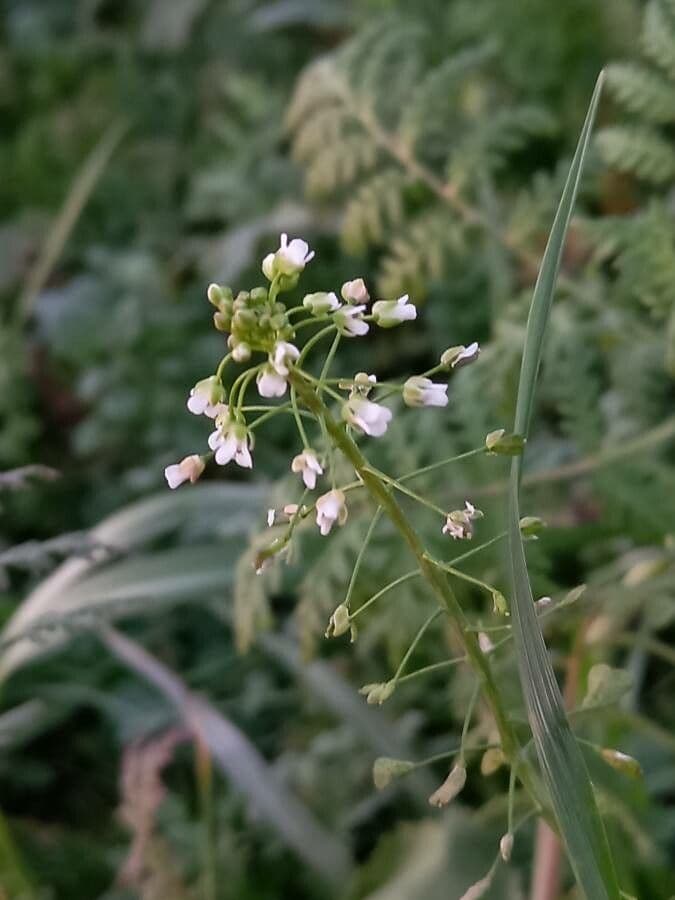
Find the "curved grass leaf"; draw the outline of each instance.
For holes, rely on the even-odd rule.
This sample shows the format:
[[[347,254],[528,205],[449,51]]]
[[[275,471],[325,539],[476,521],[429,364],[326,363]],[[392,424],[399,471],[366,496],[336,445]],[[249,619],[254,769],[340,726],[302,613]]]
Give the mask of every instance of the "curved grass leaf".
[[[124,556],[197,521],[201,531],[214,534],[209,543],[190,546],[123,559],[106,557],[77,557],[67,560],[33,590],[10,619],[0,637],[0,677],[5,677],[15,669],[62,643],[69,633],[68,624],[82,624],[82,618],[97,613],[106,617],[129,610],[130,605],[143,600],[166,603],[223,589],[231,585],[237,556],[242,548],[242,540],[260,510],[264,488],[252,485],[204,484],[173,493],[166,491],[128,506],[101,522],[89,534],[92,544]]]
[[[350,851],[339,835],[328,830],[316,820],[310,810],[284,786],[246,735],[206,700],[192,693],[180,677],[139,645],[115,629],[105,626],[100,629],[101,641],[122,662],[154,686],[172,703],[194,736],[207,747],[216,765],[246,799],[260,820],[273,828],[281,840],[296,852],[300,859],[327,880],[337,885],[343,884],[349,877],[352,865]]]
[[[558,823],[576,879],[588,900],[619,900],[620,892],[603,823],[598,811],[590,778],[582,755],[568,721],[560,692],[536,615],[519,524],[519,491],[523,457],[515,457],[512,462],[509,499],[509,553],[513,596],[511,614],[521,682],[536,749]],[[602,87],[602,74],[597,83],[553,224],[535,288],[529,315],[519,383],[514,432],[527,437],[532,414],[535,387],[544,337],[550,311],[565,238],[576,196]]]

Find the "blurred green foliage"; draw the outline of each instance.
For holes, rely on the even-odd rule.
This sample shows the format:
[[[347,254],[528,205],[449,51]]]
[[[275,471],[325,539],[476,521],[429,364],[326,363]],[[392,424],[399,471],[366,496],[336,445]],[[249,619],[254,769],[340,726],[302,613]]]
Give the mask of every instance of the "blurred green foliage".
[[[462,668],[402,684],[381,714],[354,697],[359,685],[389,677],[428,611],[429,600],[413,580],[365,617],[354,647],[320,642],[329,614],[341,600],[370,516],[365,506],[350,509],[350,526],[323,542],[310,528],[300,534],[300,557],[274,578],[252,579],[244,547],[262,530],[264,502],[254,485],[248,501],[167,499],[158,520],[98,557],[90,529],[109,513],[162,487],[162,467],[203,441],[202,423],[185,413],[186,391],[218,358],[221,338],[209,328],[208,281],[255,284],[259,260],[283,230],[309,237],[319,253],[306,278],[309,292],[361,275],[388,293],[406,288],[425,301],[417,330],[372,338],[370,367],[384,377],[430,365],[448,344],[481,340],[481,361],[453,380],[447,417],[398,416],[374,459],[396,473],[432,461],[442,440],[447,455],[477,446],[492,429],[510,424],[532,280],[597,70],[612,61],[596,151],[567,247],[542,375],[536,431],[530,443],[523,512],[544,516],[550,525],[528,553],[536,594],[558,596],[584,582],[586,594],[546,624],[558,668],[588,634],[580,660],[578,704],[594,663],[629,669],[633,686],[620,702],[574,719],[582,738],[629,753],[641,762],[645,780],[633,783],[588,752],[624,887],[639,898],[669,898],[675,891],[669,864],[675,846],[673,709],[674,550],[675,244],[672,111],[667,103],[675,56],[675,9],[672,2],[501,0],[353,0],[154,0],[8,0],[0,28],[0,168],[0,472],[33,463],[55,467],[61,478],[0,487],[0,616],[6,621],[52,567],[71,553],[102,571],[53,595],[46,613],[72,616],[77,601],[110,604],[59,629],[44,621],[36,649],[53,651],[17,670],[4,684],[0,717],[0,896],[81,900],[298,897],[456,898],[489,868],[505,822],[505,773],[482,777],[473,759],[462,807],[430,820],[424,779],[375,794],[369,770],[375,755],[422,757],[448,749],[461,726],[472,682]],[[173,706],[103,646],[91,628],[123,613],[125,629],[250,739],[276,775],[353,856],[355,874],[338,892],[312,873],[228,779],[215,772],[207,791],[213,808],[215,868],[205,862],[204,784],[192,743],[177,743],[163,766],[148,764],[148,816],[133,827],[120,817],[120,778],[130,746],[175,726]],[[18,312],[45,242],[88,156],[106,131],[117,123],[126,128],[25,318]],[[481,537],[501,531],[503,463],[481,457],[430,483],[441,503],[475,497],[486,512]],[[353,599],[357,605],[410,566],[384,527],[365,560]],[[297,490],[286,474],[293,432],[277,422],[255,465],[281,502]],[[532,869],[533,829],[527,824],[489,897],[519,897]],[[437,622],[415,654],[416,667],[453,656],[453,637]],[[504,588],[498,547],[473,560],[467,570]],[[490,599],[462,583],[458,595],[473,619],[492,623]],[[141,876],[124,884],[120,874],[144,827],[150,823]],[[504,654],[494,665],[520,708],[514,659]],[[157,596],[157,577],[173,558],[173,593]],[[444,553],[440,535],[420,522],[432,552]],[[355,346],[346,346],[344,367],[362,368]],[[433,768],[430,790],[446,775],[442,765]],[[166,791],[152,808],[158,778]],[[299,658],[325,657],[304,668]]]

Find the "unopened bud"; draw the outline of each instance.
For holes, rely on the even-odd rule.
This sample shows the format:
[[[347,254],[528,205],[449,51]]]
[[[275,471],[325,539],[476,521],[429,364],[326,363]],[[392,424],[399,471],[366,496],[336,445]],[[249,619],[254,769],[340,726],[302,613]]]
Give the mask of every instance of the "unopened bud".
[[[307,309],[314,315],[323,315],[331,312],[335,312],[341,305],[339,300],[335,293],[331,292],[316,292],[305,296],[303,300],[303,306]]]
[[[501,455],[514,456],[522,454],[525,443],[525,439],[520,435],[510,433],[506,433],[505,429],[499,429],[487,434],[485,441],[485,446],[488,452]]]
[[[214,312],[213,320],[214,326],[218,331],[225,332],[229,332],[231,328],[231,316],[221,311]]]
[[[370,705],[382,705],[394,692],[396,686],[393,680],[379,683],[370,683],[360,688],[359,693],[366,696],[366,702]]]
[[[525,516],[520,519],[519,525],[522,537],[534,540],[538,539],[538,535],[547,527],[545,521],[538,517],[534,516]]]
[[[497,590],[492,590],[493,610],[495,614],[503,616],[509,616],[509,610],[507,601],[503,594]]]
[[[415,768],[415,764],[411,761],[396,759],[385,757],[380,757],[375,760],[373,767],[373,780],[375,787],[379,790],[385,789],[394,780],[405,775]]]
[[[349,611],[345,604],[340,604],[331,615],[325,634],[326,638],[334,637],[338,637],[347,632],[350,628]]]
[[[480,769],[482,774],[487,777],[491,776],[501,768],[505,761],[505,757],[501,748],[495,747],[487,749],[481,758]]]
[[[480,353],[480,348],[478,342],[474,342],[467,346],[459,345],[448,348],[441,356],[440,361],[441,365],[447,368],[457,368],[475,361]]]
[[[240,363],[247,362],[251,356],[251,349],[248,343],[242,341],[236,343],[231,347],[232,351],[232,357],[234,361]]]
[[[226,286],[221,286],[212,282],[207,289],[207,297],[210,303],[217,308],[221,309],[224,302],[232,300],[232,292],[230,288]]]
[[[510,832],[505,833],[500,840],[500,853],[501,857],[504,862],[509,862],[511,858],[514,842],[514,835]]]
[[[260,286],[262,287],[257,287],[251,290],[250,294],[250,298],[251,302],[257,305],[263,304],[267,301],[268,297],[268,292],[267,288]]]
[[[599,753],[605,761],[614,769],[634,779],[638,779],[643,777],[643,771],[639,762],[632,757],[613,748],[602,748]]]
[[[429,798],[429,802],[432,806],[441,807],[447,806],[462,790],[466,782],[467,773],[464,765],[458,764],[453,767],[446,779],[441,785]]]

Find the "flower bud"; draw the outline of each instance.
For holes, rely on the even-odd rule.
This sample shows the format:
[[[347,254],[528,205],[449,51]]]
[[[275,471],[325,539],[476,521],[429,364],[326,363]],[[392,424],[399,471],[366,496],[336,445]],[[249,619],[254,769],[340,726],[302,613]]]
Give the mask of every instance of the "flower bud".
[[[359,278],[345,282],[342,286],[341,291],[342,298],[348,303],[355,304],[365,304],[369,299],[369,295],[363,278]]]
[[[448,368],[458,368],[474,361],[480,353],[480,348],[478,342],[474,342],[467,346],[461,345],[450,347],[441,355],[440,362],[443,367]]]
[[[218,309],[222,309],[224,302],[232,301],[232,292],[230,288],[226,286],[221,286],[212,282],[207,289],[207,296],[210,303]]]
[[[345,604],[340,604],[331,615],[325,634],[327,638],[340,636],[348,631],[350,627],[350,622],[349,611]]]
[[[497,747],[493,747],[486,750],[481,759],[480,768],[481,772],[484,776],[488,777],[498,771],[506,761],[504,754],[501,748]]]
[[[378,301],[373,304],[372,311],[375,322],[382,328],[392,328],[404,322],[416,319],[417,313],[416,307],[410,302],[407,293],[396,300],[390,301]]]
[[[634,779],[638,779],[643,777],[643,771],[639,762],[632,757],[613,748],[602,748],[599,753],[605,761],[614,769]]]
[[[502,836],[499,847],[500,847],[500,853],[501,857],[504,862],[509,862],[511,858],[514,841],[514,837],[513,833],[509,832]]]
[[[164,471],[165,477],[169,487],[173,490],[186,481],[193,483],[197,481],[204,470],[205,464],[201,456],[194,454],[183,459],[180,463],[168,466]]]
[[[531,516],[526,516],[521,518],[519,524],[521,535],[525,538],[537,539],[539,534],[547,527],[545,521],[539,517]]]
[[[514,456],[521,455],[525,444],[525,439],[521,435],[506,433],[504,429],[499,429],[487,434],[485,441],[485,446],[488,452],[501,455]]]
[[[382,790],[389,786],[390,783],[396,779],[407,774],[415,768],[415,764],[410,761],[384,757],[380,757],[375,760],[373,767],[373,781],[377,790]]]
[[[251,349],[248,343],[238,340],[231,334],[228,343],[231,348],[232,356],[233,360],[238,363],[243,363],[249,361],[251,357]]]
[[[430,805],[438,807],[443,807],[448,805],[462,790],[466,782],[467,773],[465,767],[461,764],[456,764],[448,775],[446,779],[441,785],[429,798]]]
[[[499,590],[492,589],[493,611],[496,615],[505,616],[509,616],[509,608],[505,597]]]
[[[310,310],[312,314],[318,316],[333,312],[340,308],[340,301],[334,292],[317,292],[305,296],[303,300],[303,305],[306,309]]]
[[[430,379],[422,376],[414,376],[407,379],[404,384],[402,393],[404,402],[408,407],[445,407],[448,403],[447,391],[449,387],[445,384],[435,383]]]
[[[266,303],[268,298],[268,288],[260,286],[255,288],[251,290],[250,294],[250,298],[251,302],[255,305],[260,305]]]
[[[359,693],[366,696],[366,702],[370,705],[382,705],[394,692],[396,686],[394,680],[385,682],[368,684],[359,689]]]
[[[232,324],[231,316],[221,311],[214,312],[213,319],[214,327],[221,332],[229,332],[231,329],[231,322]]]

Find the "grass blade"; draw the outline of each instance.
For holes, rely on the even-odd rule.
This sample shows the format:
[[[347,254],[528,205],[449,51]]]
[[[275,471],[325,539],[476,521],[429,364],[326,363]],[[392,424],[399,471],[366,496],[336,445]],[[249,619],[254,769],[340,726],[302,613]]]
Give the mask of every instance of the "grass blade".
[[[512,463],[509,498],[509,551],[512,585],[512,622],[521,682],[537,753],[559,827],[577,880],[588,900],[619,900],[620,892],[603,824],[597,808],[591,782],[581,753],[568,721],[560,692],[536,615],[519,524],[519,490],[523,457],[515,457]],[[528,320],[520,377],[514,431],[527,437],[529,432],[537,375],[563,247],[578,188],[602,87],[602,74],[595,89],[554,221],[535,288]]]

